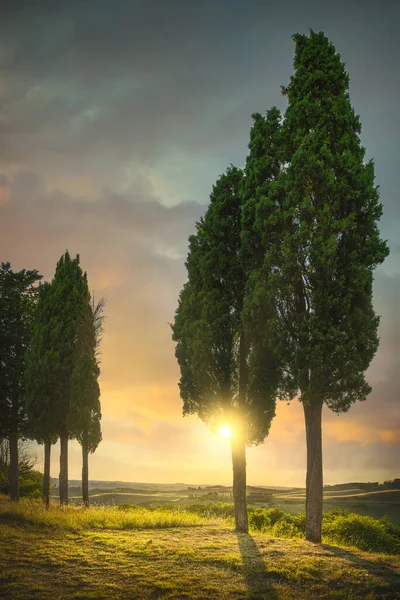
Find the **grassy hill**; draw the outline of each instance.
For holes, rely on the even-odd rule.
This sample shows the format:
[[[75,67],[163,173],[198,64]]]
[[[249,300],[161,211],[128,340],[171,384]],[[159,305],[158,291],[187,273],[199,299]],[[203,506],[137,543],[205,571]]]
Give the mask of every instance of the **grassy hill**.
[[[117,506],[129,504],[146,506],[175,505],[187,505],[220,500],[224,502],[232,500],[232,487],[219,485],[209,486],[187,486],[183,484],[155,484],[108,482],[91,482],[90,499],[92,505],[108,505]],[[393,521],[400,525],[400,490],[365,491],[364,484],[342,484],[324,488],[324,512],[341,508],[364,515],[379,518],[386,515]],[[283,489],[254,486],[247,486],[248,503],[257,506],[275,506],[293,514],[298,514],[305,511],[305,488],[289,488]],[[81,503],[81,488],[74,482],[69,488],[71,502]]]
[[[213,517],[209,518],[181,509],[176,510],[158,509],[150,511],[143,509],[121,510],[111,507],[86,510],[71,507],[64,510],[54,506],[46,512],[40,504],[24,502],[17,506],[2,498],[0,502],[0,598],[18,600],[162,599],[169,600],[282,600],[317,599],[356,600],[399,599],[400,581],[400,556],[361,552],[355,549],[336,546],[328,538],[322,546],[311,544],[301,539],[283,539],[255,531],[248,535],[234,533],[231,519]],[[368,538],[375,526],[367,520],[372,527],[365,529]]]

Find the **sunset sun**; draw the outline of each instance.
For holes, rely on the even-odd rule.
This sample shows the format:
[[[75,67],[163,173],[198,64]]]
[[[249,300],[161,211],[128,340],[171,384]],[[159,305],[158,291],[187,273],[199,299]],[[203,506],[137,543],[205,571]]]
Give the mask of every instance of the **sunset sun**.
[[[227,425],[223,425],[219,428],[218,432],[221,437],[224,438],[228,439],[232,437],[232,432],[231,428]]]

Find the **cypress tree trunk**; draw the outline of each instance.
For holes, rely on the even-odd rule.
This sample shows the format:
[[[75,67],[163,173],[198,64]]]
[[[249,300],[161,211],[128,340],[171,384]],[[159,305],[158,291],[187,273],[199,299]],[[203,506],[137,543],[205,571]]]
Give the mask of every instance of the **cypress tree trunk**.
[[[306,432],[307,458],[306,497],[306,539],[312,542],[321,543],[322,514],[323,510],[323,481],[322,458],[322,403],[317,402],[308,404],[303,403]]]
[[[233,472],[233,494],[236,531],[248,533],[248,519],[246,493],[246,436],[242,410],[245,405],[246,385],[246,352],[244,332],[242,328],[240,336],[239,355],[239,403],[240,407],[239,412],[234,420],[235,430],[231,439],[231,445]]]
[[[248,520],[246,496],[246,467],[245,446],[245,442],[242,435],[233,435],[231,439],[231,445],[233,472],[233,495],[234,505],[235,523],[236,531],[248,533]]]
[[[68,434],[64,433],[60,436],[60,466],[59,483],[60,505],[68,504]]]
[[[50,468],[51,446],[51,442],[47,441],[44,444],[44,468],[43,491],[43,496],[45,503],[47,509],[49,506],[50,481]]]
[[[15,501],[19,501],[19,493],[18,470],[18,433],[11,433],[9,438],[10,450],[10,464],[8,476],[9,480],[9,487],[11,500]]]
[[[85,507],[89,507],[89,498],[88,477],[88,457],[89,453],[86,446],[83,443],[82,448],[82,499]]]

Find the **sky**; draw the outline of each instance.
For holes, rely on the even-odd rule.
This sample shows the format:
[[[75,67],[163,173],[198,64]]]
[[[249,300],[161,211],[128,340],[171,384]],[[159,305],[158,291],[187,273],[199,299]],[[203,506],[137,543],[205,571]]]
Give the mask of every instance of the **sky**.
[[[368,159],[373,158],[384,211],[380,231],[391,247],[391,255],[375,273],[374,303],[380,318],[380,348],[367,373],[373,390],[367,401],[355,405],[340,417],[323,409],[324,482],[379,481],[400,477],[400,232],[399,57],[400,0],[344,0],[332,1],[204,0],[197,2],[178,0],[72,0],[65,2],[6,0],[0,9],[0,261],[10,261],[14,270],[36,268],[50,281],[57,261],[65,250],[80,256],[96,298],[107,296],[105,331],[102,344],[101,389],[103,441],[90,460],[90,478],[104,480],[230,484],[231,474],[229,443],[212,433],[194,416],[183,418],[178,386],[179,374],[169,327],[186,274],[187,240],[207,206],[212,186],[229,164],[244,167],[253,112],[263,112],[276,105],[284,112],[286,103],[279,86],[289,83],[295,46],[290,36],[297,32],[324,31],[340,53],[350,75],[350,98],[362,122],[362,140]],[[305,480],[305,432],[300,402],[280,403],[266,443],[247,452],[248,484],[302,486]],[[70,443],[69,477],[77,480],[81,474],[80,446]],[[58,477],[58,446],[54,446],[51,475]],[[42,454],[38,448],[38,468],[42,469]]]

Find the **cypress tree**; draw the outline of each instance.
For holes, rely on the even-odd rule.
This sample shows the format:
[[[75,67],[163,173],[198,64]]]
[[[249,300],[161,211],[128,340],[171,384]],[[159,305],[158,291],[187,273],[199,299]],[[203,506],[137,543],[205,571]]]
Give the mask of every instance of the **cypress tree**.
[[[54,302],[54,329],[52,333],[52,343],[59,360],[59,369],[53,375],[57,383],[53,406],[57,423],[57,432],[60,438],[60,465],[59,488],[61,504],[68,504],[68,439],[72,436],[68,426],[71,392],[71,378],[79,352],[77,342],[80,323],[88,302],[89,294],[86,274],[81,270],[79,255],[72,259],[67,251],[58,261],[52,285],[52,294]]]
[[[78,440],[82,448],[82,498],[85,506],[89,507],[88,464],[88,455],[96,450],[102,438],[100,423],[101,418],[100,389],[98,382],[98,377],[100,373],[98,357],[104,318],[102,314],[106,299],[102,298],[96,305],[88,303],[83,314],[78,336],[78,355],[71,378],[71,385],[70,406],[68,416],[68,427],[73,436]]]
[[[264,232],[264,273],[265,305],[276,315],[264,325],[264,339],[276,352],[281,362],[284,386],[289,397],[298,392],[304,410],[307,450],[306,505],[306,536],[309,541],[320,542],[321,535],[323,478],[322,473],[322,408],[324,403],[336,413],[346,412],[356,400],[365,400],[371,389],[365,379],[365,372],[378,347],[377,331],[379,322],[372,305],[373,270],[388,254],[387,244],[380,238],[377,224],[383,211],[374,181],[373,161],[365,162],[365,151],[360,142],[360,121],[351,105],[349,95],[349,77],[334,47],[324,34],[311,32],[310,35],[294,35],[296,46],[293,75],[288,86],[282,90],[289,100],[281,132],[282,155],[280,172],[265,199],[261,198],[255,212],[255,230]],[[281,236],[281,243],[271,246],[265,242],[272,230]]]
[[[35,421],[35,427],[39,434],[39,441],[45,441],[45,467],[50,443],[57,436],[60,440],[60,467],[59,484],[60,504],[68,504],[68,440],[71,436],[68,426],[70,403],[72,374],[79,354],[77,342],[80,324],[88,302],[89,294],[86,274],[81,271],[79,256],[72,260],[68,251],[58,261],[53,281],[43,289],[43,304],[40,308],[35,326],[35,350],[30,357],[29,368],[30,396],[29,411]],[[42,382],[45,392],[42,399],[40,387]],[[39,361],[35,363],[35,355],[39,356]],[[45,404],[47,411],[41,410]]]
[[[38,301],[31,330],[31,343],[26,362],[26,380],[27,390],[26,407],[30,429],[37,442],[44,445],[44,464],[43,497],[47,507],[49,506],[51,445],[58,440],[56,413],[53,405],[57,383],[55,377],[60,367],[59,357],[52,341],[52,332],[55,325],[54,314],[54,303],[52,297],[52,290],[50,282],[39,285]]]
[[[197,225],[197,234],[190,237],[187,263],[188,279],[181,293],[173,327],[173,339],[177,342],[176,355],[181,371],[180,388],[184,414],[196,414],[212,427],[227,421],[232,430],[231,445],[233,472],[233,491],[236,527],[237,531],[248,531],[248,524],[246,500],[246,467],[245,450],[246,444],[261,443],[267,434],[275,411],[275,396],[258,381],[257,388],[253,386],[248,366],[251,349],[247,340],[243,317],[243,310],[247,278],[246,269],[241,257],[241,199],[242,171],[231,166],[218,180],[210,197],[210,205],[205,215]]]
[[[37,291],[36,282],[42,278],[36,270],[22,270],[18,272],[12,271],[10,263],[1,263],[0,272],[0,437],[8,438],[10,451],[9,488],[12,500],[18,501],[19,497],[18,472],[18,439],[30,436],[25,407],[26,388],[25,383],[25,356],[30,344],[30,330],[37,298]]]

